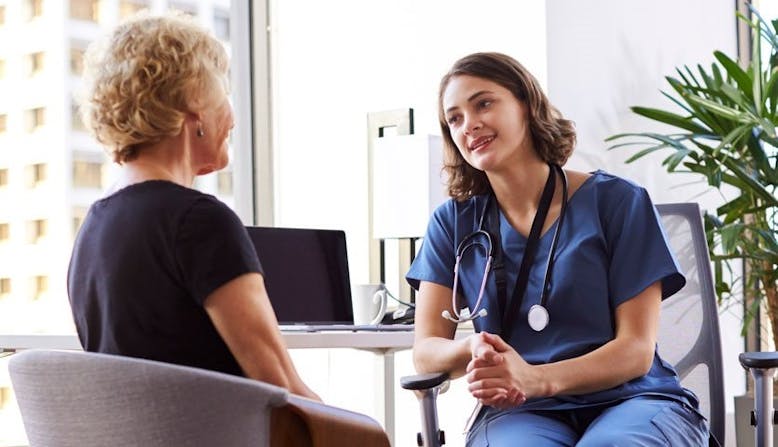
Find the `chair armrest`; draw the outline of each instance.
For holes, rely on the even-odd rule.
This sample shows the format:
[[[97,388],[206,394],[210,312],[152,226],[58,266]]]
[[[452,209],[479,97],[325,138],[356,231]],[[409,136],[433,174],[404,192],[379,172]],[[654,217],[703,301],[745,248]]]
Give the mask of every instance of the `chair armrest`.
[[[301,446],[322,447],[339,447],[345,445],[356,445],[368,447],[391,447],[388,438],[382,427],[374,420],[367,416],[290,394],[287,405],[273,409],[271,417],[271,447]]]
[[[778,352],[746,352],[739,354],[739,360],[742,366],[747,369],[766,369],[778,367]]]
[[[401,377],[400,381],[402,388],[409,390],[422,390],[434,388],[446,382],[449,378],[449,374],[444,372],[431,373],[408,376]]]

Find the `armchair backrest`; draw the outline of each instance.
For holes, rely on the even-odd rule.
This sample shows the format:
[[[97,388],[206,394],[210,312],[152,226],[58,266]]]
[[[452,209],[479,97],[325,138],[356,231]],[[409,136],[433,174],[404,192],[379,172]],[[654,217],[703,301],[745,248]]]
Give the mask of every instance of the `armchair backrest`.
[[[686,286],[675,295],[664,301],[662,306],[658,339],[658,349],[661,356],[675,367],[680,376],[683,386],[693,391],[699,398],[702,412],[709,420],[711,432],[718,440],[724,441],[724,416],[725,412],[722,357],[717,302],[713,284],[709,254],[699,206],[695,203],[657,204],[658,210],[671,247],[687,280]]]
[[[268,446],[270,437],[270,416],[272,408],[286,405],[289,395],[287,390],[261,382],[205,370],[128,357],[72,351],[29,350],[18,353],[10,357],[9,371],[28,437],[31,446],[93,447],[102,446],[144,446],[151,447],[216,445],[221,446]]]

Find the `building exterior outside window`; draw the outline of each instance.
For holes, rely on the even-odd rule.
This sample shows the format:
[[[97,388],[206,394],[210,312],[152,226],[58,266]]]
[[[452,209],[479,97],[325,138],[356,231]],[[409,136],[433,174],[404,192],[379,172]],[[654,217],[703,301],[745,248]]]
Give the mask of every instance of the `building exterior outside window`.
[[[10,225],[7,223],[0,223],[0,243],[7,242],[10,236]]]
[[[46,109],[43,107],[38,107],[31,109],[26,110],[26,126],[28,132],[33,132],[45,125],[46,121]]]
[[[11,279],[7,277],[4,277],[0,278],[0,298],[2,298],[8,296],[11,292]]]
[[[77,76],[81,76],[83,72],[84,64],[84,56],[86,44],[79,42],[73,41],[75,42],[71,42],[70,57],[70,71],[72,75]]]
[[[27,55],[28,75],[31,77],[39,74],[43,71],[45,55],[44,52],[35,52]]]
[[[102,163],[79,160],[74,160],[73,165],[73,186],[80,188],[102,188]]]
[[[28,20],[32,20],[39,17],[43,16],[43,0],[27,0],[25,7],[26,11],[26,16]]]
[[[75,333],[66,293],[66,270],[73,241],[90,205],[105,194],[103,190],[113,182],[116,168],[101,146],[83,128],[73,96],[81,84],[84,52],[90,43],[110,30],[123,19],[146,7],[154,14],[176,7],[197,16],[200,23],[215,30],[216,11],[230,11],[230,0],[184,0],[174,3],[163,0],[0,0],[0,42],[11,45],[0,45],[0,60],[5,63],[5,75],[0,61],[0,210],[0,224],[6,224],[7,240],[0,243],[0,333],[9,334],[47,333],[52,334]],[[28,444],[14,403],[0,411],[0,447]],[[197,186],[204,192],[216,195],[231,207],[235,199],[221,194],[229,180],[221,178],[221,189],[214,173]],[[0,358],[0,388],[9,386],[5,358]],[[33,68],[43,71],[41,75],[30,78]],[[243,192],[250,195],[250,185]],[[233,71],[238,62],[233,60]]]
[[[33,188],[38,186],[47,180],[47,165],[44,163],[38,163],[27,166],[27,184],[28,188]]]
[[[34,244],[39,242],[47,236],[48,230],[48,225],[46,219],[35,219],[37,220],[28,221],[27,225],[28,241],[29,243]]]
[[[122,19],[128,17],[137,12],[145,8],[148,8],[148,2],[140,0],[121,0],[119,3],[119,18]]]
[[[97,22],[99,21],[99,17],[100,9],[98,0],[70,0],[70,18],[78,20]]]

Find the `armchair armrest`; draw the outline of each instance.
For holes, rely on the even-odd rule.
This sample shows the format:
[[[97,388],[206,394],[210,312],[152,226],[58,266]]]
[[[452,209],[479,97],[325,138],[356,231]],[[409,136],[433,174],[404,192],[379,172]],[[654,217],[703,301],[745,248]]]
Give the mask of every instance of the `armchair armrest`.
[[[356,445],[370,447],[391,447],[388,438],[382,427],[374,420],[367,416],[290,394],[287,405],[273,409],[271,417],[271,447],[303,446],[318,447],[333,447],[347,445]]]

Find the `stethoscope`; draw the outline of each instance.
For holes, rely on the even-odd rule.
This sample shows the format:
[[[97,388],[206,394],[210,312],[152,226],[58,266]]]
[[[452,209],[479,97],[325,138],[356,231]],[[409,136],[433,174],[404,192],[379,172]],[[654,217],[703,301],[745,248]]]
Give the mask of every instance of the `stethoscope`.
[[[465,236],[458,245],[455,253],[454,280],[452,295],[452,308],[454,316],[447,310],[442,312],[442,317],[455,323],[462,323],[486,316],[488,312],[482,305],[483,296],[485,291],[489,273],[495,256],[495,245],[492,236],[485,228],[485,220],[494,201],[492,193],[485,201],[477,230]],[[568,198],[568,186],[565,172],[558,165],[550,165],[549,181],[551,190],[549,197],[545,200],[541,199],[541,208],[546,207],[542,213],[544,221],[552,197],[555,182],[553,170],[556,170],[561,176],[563,197],[560,211],[546,263],[540,301],[530,307],[527,317],[529,326],[536,331],[541,331],[549,324],[549,314],[546,306],[553,263],[560,232],[563,225]],[[462,257],[466,254],[469,249],[482,248],[487,256],[478,296],[471,312],[467,306],[460,311],[457,310],[457,291],[459,280],[459,269]],[[524,292],[519,297],[515,296],[512,309],[518,306],[517,300],[523,299]],[[499,233],[499,215],[495,213],[497,217],[497,230]],[[539,234],[535,234],[535,239],[539,239]],[[537,214],[541,214],[540,208]],[[541,228],[544,222],[540,222]],[[531,234],[530,240],[534,238]],[[498,245],[497,249],[502,250]]]

